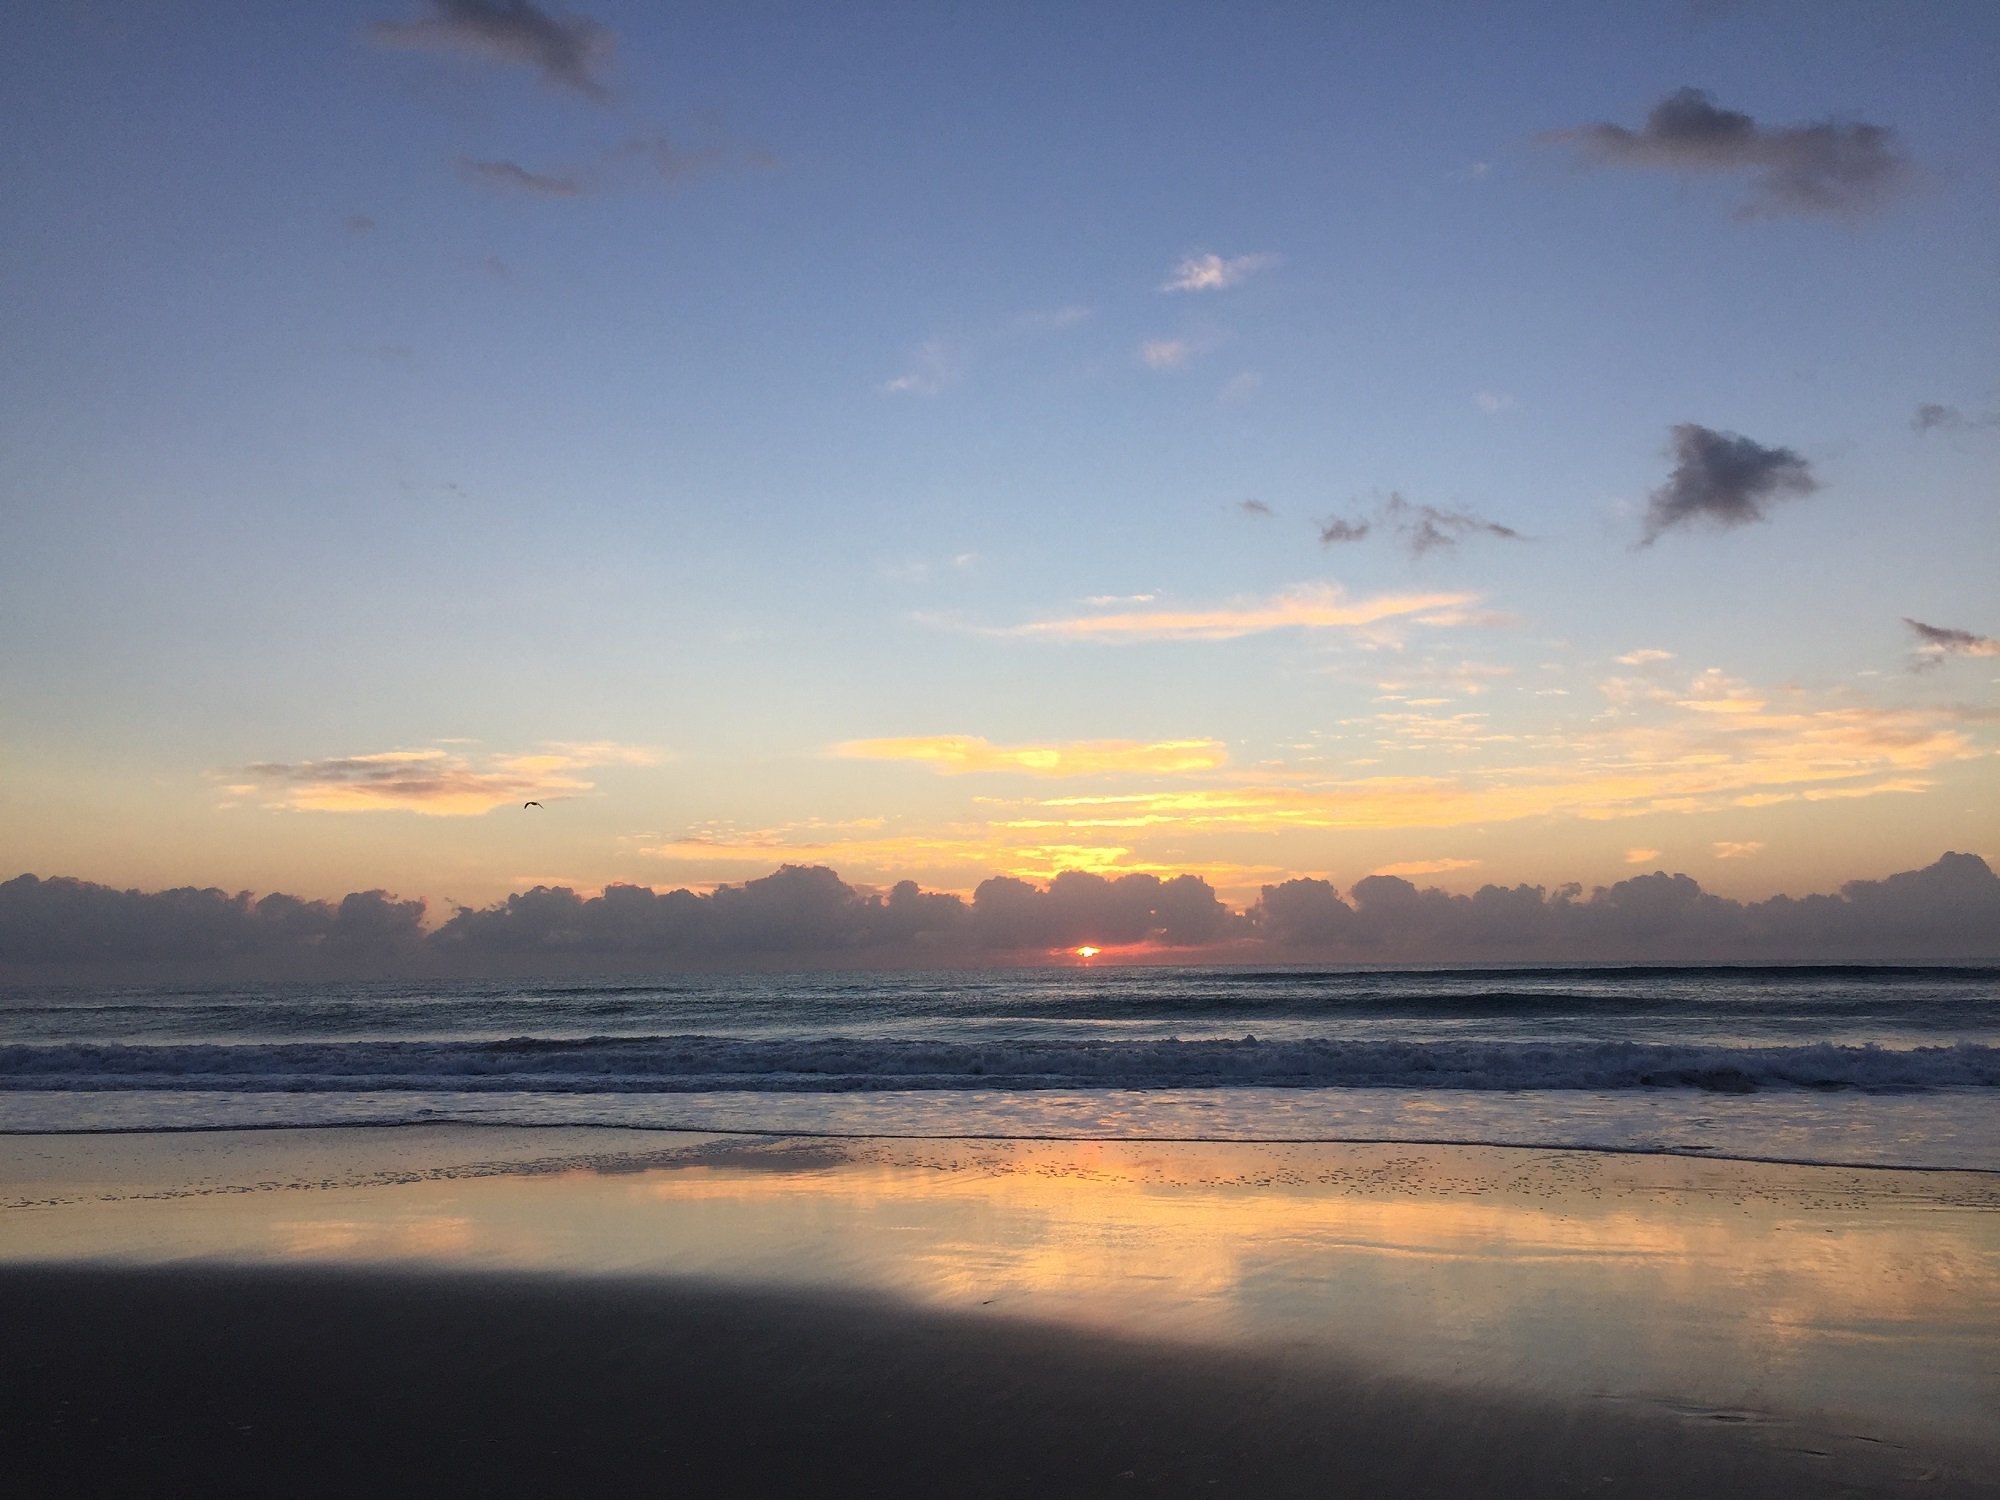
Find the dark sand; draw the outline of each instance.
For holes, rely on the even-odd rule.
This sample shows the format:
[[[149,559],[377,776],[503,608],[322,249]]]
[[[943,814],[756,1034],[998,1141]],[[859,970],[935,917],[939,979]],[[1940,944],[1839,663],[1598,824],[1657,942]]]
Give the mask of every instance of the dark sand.
[[[26,1267],[0,1269],[0,1486],[9,1496],[734,1495],[1672,1496],[1995,1495],[2000,1487],[1968,1466],[1882,1444],[1837,1440],[1630,1402],[1538,1400],[1365,1374],[1299,1350],[1189,1346],[972,1314],[913,1310],[892,1300],[734,1289],[676,1280],[497,1273],[200,1267],[126,1269]]]

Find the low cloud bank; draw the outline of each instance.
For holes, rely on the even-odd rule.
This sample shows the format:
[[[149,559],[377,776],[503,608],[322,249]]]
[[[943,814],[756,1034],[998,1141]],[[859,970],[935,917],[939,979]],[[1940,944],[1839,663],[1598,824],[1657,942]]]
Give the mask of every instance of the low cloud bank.
[[[1343,894],[1327,879],[1298,878],[1265,887],[1247,911],[1230,911],[1201,877],[1063,872],[1045,886],[1006,876],[983,881],[970,900],[901,882],[885,892],[852,887],[829,868],[796,866],[706,894],[616,884],[591,897],[565,887],[539,887],[484,908],[461,908],[433,932],[423,929],[424,904],[371,890],[333,903],[185,888],[148,894],[26,874],[0,885],[0,966],[21,978],[121,967],[169,973],[424,973],[571,972],[832,963],[888,966],[1035,960],[1085,944],[1186,960],[1387,962],[1629,960],[1939,961],[2000,958],[2000,879],[1978,855],[1949,853],[1927,868],[1844,885],[1838,893],[1744,903],[1704,892],[1691,876],[1656,872],[1596,888],[1489,885],[1461,896],[1388,874],[1364,877]]]
[[[336,904],[273,893],[262,898],[189,887],[153,892],[123,891],[71,878],[42,879],[24,874],[0,885],[0,965],[66,965],[98,962],[211,964],[222,960],[284,962],[307,957],[372,964],[413,957],[425,943],[423,900],[400,900],[381,890],[351,893]]]
[[[1297,879],[1266,887],[1248,915],[1265,938],[1276,945],[1360,959],[1489,958],[1645,959],[1670,962],[1739,959],[1816,961],[1941,960],[2000,956],[2000,878],[1975,854],[1948,853],[1928,867],[1875,880],[1849,881],[1837,893],[1745,903],[1705,892],[1691,876],[1657,871],[1584,893],[1581,886],[1484,886],[1470,896],[1455,895],[1389,875],[1359,880],[1343,901],[1326,880]]]

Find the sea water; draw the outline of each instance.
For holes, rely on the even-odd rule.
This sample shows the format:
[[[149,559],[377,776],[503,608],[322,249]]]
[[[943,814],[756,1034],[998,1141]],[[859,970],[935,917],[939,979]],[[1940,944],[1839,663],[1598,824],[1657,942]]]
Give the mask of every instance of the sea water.
[[[1793,1161],[2000,1170],[2000,968],[1760,967],[1465,968],[1429,970],[1108,966],[911,973],[695,976],[650,979],[21,987],[0,991],[0,1131],[156,1130],[456,1122],[848,1135],[1458,1142],[1686,1153]]]

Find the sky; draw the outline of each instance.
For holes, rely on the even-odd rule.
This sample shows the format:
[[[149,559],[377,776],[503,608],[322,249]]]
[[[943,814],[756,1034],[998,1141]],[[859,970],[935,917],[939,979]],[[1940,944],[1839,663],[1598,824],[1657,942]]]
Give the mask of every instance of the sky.
[[[1282,881],[1398,875],[1450,892],[1678,872],[1739,903],[1927,867],[1947,850],[2000,855],[2000,152],[2000,10],[1988,4],[1769,3],[948,6],[373,0],[295,6],[71,2],[17,16],[0,69],[8,233],[0,247],[0,870],[147,889],[188,884],[325,899],[379,887],[445,914],[546,885],[715,889],[795,864],[829,866],[854,886],[970,893],[989,876],[1195,874],[1237,910]]]

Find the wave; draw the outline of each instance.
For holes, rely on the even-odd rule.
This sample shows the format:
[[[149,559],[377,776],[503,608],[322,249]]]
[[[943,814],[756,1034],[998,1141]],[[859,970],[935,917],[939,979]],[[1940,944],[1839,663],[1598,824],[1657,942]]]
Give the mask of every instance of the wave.
[[[2000,1048],[1969,1043],[1899,1049],[1828,1044],[1753,1047],[1594,1042],[1510,1043],[1465,1041],[1215,1040],[950,1042],[831,1038],[761,1040],[690,1035],[566,1040],[523,1038],[494,1042],[397,1041],[228,1044],[65,1044],[0,1046],[0,1090],[323,1092],[399,1091],[636,1093],[1219,1088],[1236,1087],[1521,1090],[1695,1089],[1739,1093],[1768,1089],[1850,1089],[1881,1092],[2000,1088]]]

